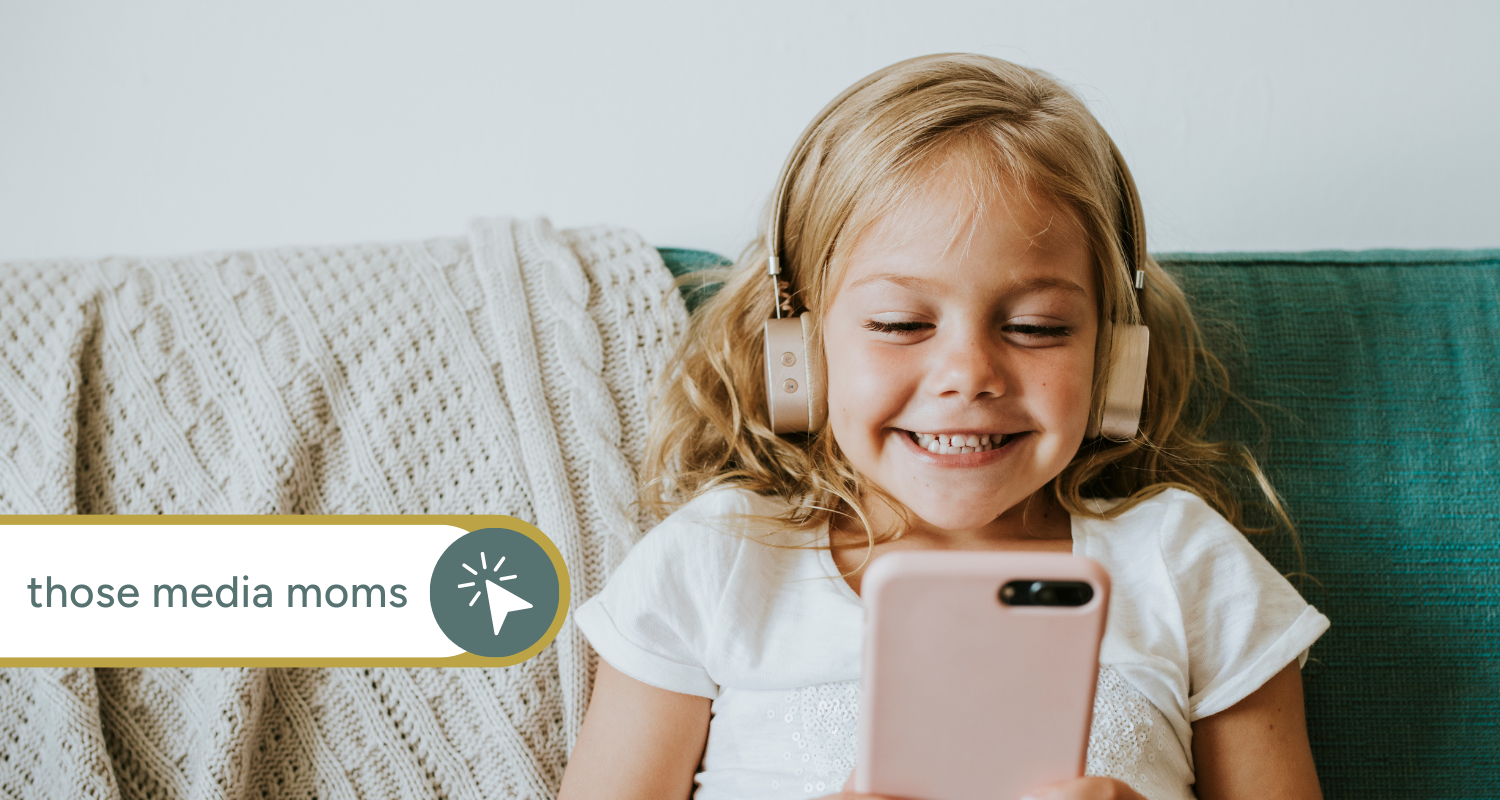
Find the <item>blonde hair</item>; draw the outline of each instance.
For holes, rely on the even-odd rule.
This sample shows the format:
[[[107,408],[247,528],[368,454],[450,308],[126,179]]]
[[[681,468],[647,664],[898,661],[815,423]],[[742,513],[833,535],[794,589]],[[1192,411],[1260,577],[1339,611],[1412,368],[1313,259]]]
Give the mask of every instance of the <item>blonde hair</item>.
[[[822,348],[821,322],[857,237],[881,216],[907,202],[945,158],[965,166],[971,193],[981,199],[1008,180],[1071,211],[1088,239],[1101,288],[1092,413],[1097,421],[1102,405],[1101,379],[1110,365],[1113,324],[1144,323],[1151,331],[1148,373],[1140,433],[1130,441],[1088,440],[1050,486],[1055,498],[1071,515],[1111,518],[1170,486],[1196,493],[1237,526],[1242,526],[1242,507],[1226,476],[1226,467],[1243,467],[1287,529],[1292,527],[1273,489],[1249,452],[1240,445],[1207,441],[1206,430],[1227,395],[1227,372],[1205,346],[1182,289],[1144,250],[1144,229],[1133,180],[1108,135],[1076,96],[1047,74],[986,56],[959,54],[900,66],[849,97],[813,130],[787,193],[780,262],[793,304],[814,313],[810,348]],[[784,498],[792,504],[776,525],[809,530],[844,514],[858,517],[873,544],[903,533],[908,511],[876,485],[864,484],[841,453],[828,425],[815,434],[778,436],[768,426],[761,326],[774,312],[775,296],[764,267],[768,253],[762,237],[747,248],[736,265],[706,277],[724,284],[694,315],[681,348],[664,376],[643,467],[642,505],[661,516],[704,492],[730,485]],[[902,522],[902,530],[874,532],[865,513],[867,497],[888,503]],[[1219,401],[1190,418],[1187,405],[1196,388]],[[1145,288],[1138,298],[1130,280],[1130,265],[1145,272]],[[1089,498],[1122,498],[1102,512],[1084,501]],[[767,207],[763,227],[778,209]]]

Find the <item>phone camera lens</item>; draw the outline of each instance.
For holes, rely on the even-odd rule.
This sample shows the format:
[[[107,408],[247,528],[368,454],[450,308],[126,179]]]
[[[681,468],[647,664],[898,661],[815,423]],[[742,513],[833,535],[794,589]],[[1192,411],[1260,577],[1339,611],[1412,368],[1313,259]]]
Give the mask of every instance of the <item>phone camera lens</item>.
[[[1020,580],[1004,583],[999,592],[999,601],[1005,605],[1022,606],[1080,607],[1086,605],[1093,599],[1094,589],[1086,582],[1072,581]]]

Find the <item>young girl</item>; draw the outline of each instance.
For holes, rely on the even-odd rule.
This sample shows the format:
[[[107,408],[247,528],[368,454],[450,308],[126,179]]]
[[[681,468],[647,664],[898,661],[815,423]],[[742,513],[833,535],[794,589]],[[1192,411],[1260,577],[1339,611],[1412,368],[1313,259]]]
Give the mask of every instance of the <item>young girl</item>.
[[[1181,290],[1147,254],[1134,183],[1108,136],[1077,98],[1047,75],[988,57],[952,54],[903,62],[855,86],[812,124],[785,167],[785,196],[772,199],[769,244],[754,246],[696,317],[657,409],[646,471],[645,502],[671,514],[633,549],[603,592],[576,610],[575,619],[602,658],[589,710],[562,785],[561,798],[801,798],[838,794],[853,770],[861,654],[861,577],[872,558],[902,549],[1058,551],[1087,555],[1108,569],[1113,584],[1085,777],[1034,791],[1049,798],[1319,798],[1304,722],[1299,667],[1327,624],[1234,528],[1240,509],[1221,475],[1231,449],[1202,440],[1203,421],[1184,418],[1187,395],[1207,356]],[[806,311],[807,351],[827,391],[802,414],[807,433],[776,434],[768,412],[764,321]],[[1130,324],[1150,330],[1140,428],[1106,403]],[[767,275],[767,256],[779,257],[779,276]],[[778,377],[769,394],[798,388]]]

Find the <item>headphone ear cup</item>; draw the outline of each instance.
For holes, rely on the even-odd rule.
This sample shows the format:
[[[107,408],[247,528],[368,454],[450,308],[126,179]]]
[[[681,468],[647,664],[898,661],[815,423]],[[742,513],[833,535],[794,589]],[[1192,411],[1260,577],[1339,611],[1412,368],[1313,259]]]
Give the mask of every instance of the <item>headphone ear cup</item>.
[[[812,315],[805,313],[797,317],[766,320],[764,327],[764,342],[767,408],[771,427],[774,433],[813,432],[820,430],[826,421],[827,412],[826,393],[821,379],[822,369],[818,354],[809,352],[807,342],[811,340]]]
[[[809,423],[808,432],[814,433],[822,429],[826,422],[828,408],[826,394],[825,375],[821,348],[807,348],[807,343],[813,341],[812,330],[813,316],[807,312],[798,316],[802,326],[804,352],[808,355],[805,360],[808,390],[807,398]]]
[[[1113,358],[1103,387],[1104,402],[1096,425],[1091,425],[1087,436],[1101,436],[1114,440],[1129,440],[1138,433],[1144,397],[1149,346],[1149,329],[1143,325],[1115,325],[1113,333]]]

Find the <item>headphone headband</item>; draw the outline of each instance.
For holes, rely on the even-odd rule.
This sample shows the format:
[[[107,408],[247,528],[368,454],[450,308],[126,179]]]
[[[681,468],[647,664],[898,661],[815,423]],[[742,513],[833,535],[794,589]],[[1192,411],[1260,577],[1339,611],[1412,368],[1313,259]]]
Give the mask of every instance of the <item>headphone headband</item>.
[[[1137,188],[1129,169],[1113,140],[1106,135],[1116,170],[1122,217],[1121,230],[1123,255],[1127,258],[1126,268],[1129,275],[1133,278],[1132,285],[1138,292],[1144,288],[1144,267],[1147,257],[1144,232],[1141,228],[1140,202]]]

